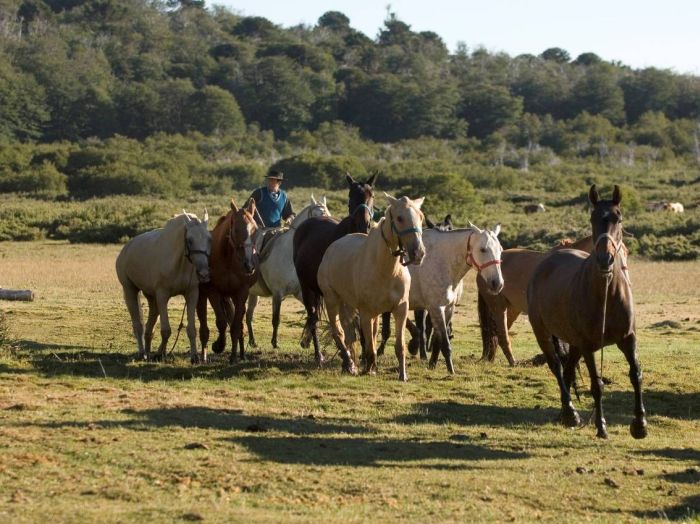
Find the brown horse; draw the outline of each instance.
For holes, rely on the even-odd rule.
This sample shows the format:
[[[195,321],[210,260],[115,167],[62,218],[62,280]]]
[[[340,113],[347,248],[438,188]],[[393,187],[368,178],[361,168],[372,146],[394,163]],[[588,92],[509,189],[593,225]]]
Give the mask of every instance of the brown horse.
[[[322,306],[322,294],[317,281],[318,268],[329,245],[339,238],[351,233],[366,233],[370,230],[373,211],[374,194],[373,187],[376,182],[377,173],[364,182],[356,181],[349,175],[345,175],[349,187],[348,200],[348,215],[340,221],[331,217],[312,217],[301,224],[294,233],[293,258],[301,289],[303,302],[307,313],[307,319],[302,340],[302,347],[308,347],[309,337],[313,342],[316,361],[320,366],[323,361],[317,335],[317,326]]]
[[[563,424],[573,427],[580,423],[580,418],[572,404],[569,389],[573,382],[576,365],[582,355],[591,377],[591,391],[595,404],[595,420],[598,438],[607,438],[606,423],[603,414],[601,397],[602,385],[594,359],[594,353],[605,346],[615,343],[625,355],[630,367],[629,374],[635,393],[635,416],[630,427],[633,438],[644,438],[648,434],[641,389],[642,374],[638,358],[632,290],[622,268],[623,262],[620,253],[622,246],[621,192],[618,186],[614,187],[612,200],[601,200],[594,184],[588,193],[593,209],[591,215],[593,251],[590,255],[578,250],[563,249],[550,254],[538,265],[528,286],[528,305],[529,319],[538,342],[560,386]],[[570,344],[569,357],[564,368],[555,350],[554,338],[565,340]]]
[[[501,268],[505,284],[500,294],[494,296],[482,279],[476,278],[478,293],[478,309],[482,341],[482,360],[491,361],[495,359],[497,346],[500,346],[510,365],[515,365],[510,337],[508,332],[521,313],[527,314],[527,286],[538,264],[551,252],[560,249],[576,249],[590,253],[594,249],[591,235],[577,241],[563,240],[548,252],[541,252],[528,249],[515,248],[503,251]],[[623,269],[629,281],[626,262],[628,249],[623,245]]]
[[[232,345],[231,363],[236,360],[236,342],[240,347],[240,358],[244,359],[243,328],[243,319],[245,312],[245,305],[250,288],[257,279],[257,263],[254,238],[257,230],[254,219],[255,207],[254,199],[250,199],[244,208],[238,208],[232,200],[230,212],[219,219],[212,233],[212,248],[210,260],[210,282],[201,285],[197,311],[197,315],[200,321],[200,337],[204,358],[209,337],[206,301],[209,300],[215,313],[218,336],[211,349],[216,353],[224,352],[226,342],[225,331],[229,322]],[[233,308],[229,301],[233,301]]]

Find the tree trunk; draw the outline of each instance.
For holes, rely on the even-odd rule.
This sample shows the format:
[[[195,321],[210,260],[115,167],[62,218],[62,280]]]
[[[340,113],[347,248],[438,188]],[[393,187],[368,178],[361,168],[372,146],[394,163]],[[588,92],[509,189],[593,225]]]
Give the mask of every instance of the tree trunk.
[[[4,289],[0,288],[0,299],[4,300],[19,301],[34,301],[34,293],[30,290],[18,290]]]

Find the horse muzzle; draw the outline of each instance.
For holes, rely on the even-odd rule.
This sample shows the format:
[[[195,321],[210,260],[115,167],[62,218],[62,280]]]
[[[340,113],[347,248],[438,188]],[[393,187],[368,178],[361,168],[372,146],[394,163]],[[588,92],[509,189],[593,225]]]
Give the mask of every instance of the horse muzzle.
[[[199,282],[205,284],[209,282],[210,282],[210,273],[209,271],[203,272],[197,271],[197,275]]]
[[[598,254],[597,259],[598,268],[601,274],[606,275],[612,274],[614,262],[614,257],[611,253],[607,252],[606,253]]]

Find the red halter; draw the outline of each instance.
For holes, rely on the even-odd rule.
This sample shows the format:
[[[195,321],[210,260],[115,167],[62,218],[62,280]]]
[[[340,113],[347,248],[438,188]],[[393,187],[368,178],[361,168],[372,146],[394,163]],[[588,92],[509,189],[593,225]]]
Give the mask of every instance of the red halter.
[[[494,259],[489,261],[482,265],[479,265],[474,258],[471,251],[470,247],[471,239],[471,234],[468,241],[466,262],[468,266],[474,267],[477,271],[479,273],[484,269],[490,266],[495,265],[500,265],[503,261],[500,259]]]

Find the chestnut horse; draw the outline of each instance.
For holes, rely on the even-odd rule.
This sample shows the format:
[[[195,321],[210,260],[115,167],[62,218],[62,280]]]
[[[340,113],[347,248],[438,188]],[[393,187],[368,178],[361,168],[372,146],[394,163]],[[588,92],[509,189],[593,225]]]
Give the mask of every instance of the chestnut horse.
[[[551,370],[557,379],[561,394],[562,420],[565,425],[573,427],[580,423],[580,417],[571,403],[570,390],[578,360],[583,356],[591,379],[591,391],[595,404],[595,420],[598,438],[608,438],[602,406],[602,384],[594,359],[595,352],[607,345],[615,343],[626,357],[630,369],[629,374],[635,395],[635,416],[630,427],[633,438],[644,438],[648,434],[641,389],[642,375],[638,357],[632,289],[623,271],[623,262],[620,252],[622,248],[622,234],[621,193],[618,186],[614,187],[612,200],[601,200],[594,184],[588,194],[593,208],[591,216],[593,251],[590,255],[578,250],[564,249],[556,251],[546,257],[537,267],[528,286],[528,307],[529,319],[538,342]],[[554,337],[570,343],[569,357],[564,368],[555,349]]]
[[[527,249],[516,248],[503,251],[501,269],[504,276],[505,284],[500,294],[494,295],[481,279],[476,279],[478,291],[478,310],[482,341],[482,360],[491,361],[495,359],[497,346],[500,346],[510,365],[514,366],[516,362],[512,353],[512,345],[508,331],[521,313],[527,314],[527,286],[538,264],[551,252],[560,249],[576,249],[590,253],[593,249],[592,237],[588,236],[577,241],[563,240],[548,252],[543,252]],[[629,281],[629,276],[626,262],[628,249],[623,245],[621,255],[623,259],[623,270]]]
[[[257,276],[257,262],[255,252],[255,243],[256,225],[253,217],[255,212],[255,203],[252,197],[244,207],[239,209],[232,199],[230,212],[219,219],[212,233],[212,247],[210,261],[210,282],[201,285],[199,299],[197,306],[197,315],[200,321],[200,337],[204,359],[206,359],[206,348],[209,337],[209,329],[207,323],[207,309],[206,304],[208,299],[215,313],[218,338],[212,345],[212,349],[216,354],[224,351],[226,342],[225,331],[229,322],[232,345],[231,363],[236,360],[236,342],[240,347],[240,358],[244,359],[243,326],[243,319],[245,312],[245,306],[250,287],[255,283]],[[233,311],[229,301],[233,300]]]
[[[367,233],[371,226],[374,197],[373,187],[376,182],[377,173],[364,182],[356,181],[349,175],[345,175],[349,187],[348,200],[348,215],[340,221],[331,217],[312,217],[301,224],[295,231],[293,246],[293,259],[300,285],[303,301],[307,314],[302,341],[302,347],[308,347],[309,339],[313,341],[316,363],[321,366],[323,359],[319,345],[317,333],[317,325],[322,308],[323,296],[317,280],[318,269],[328,246],[336,240],[350,233]]]

